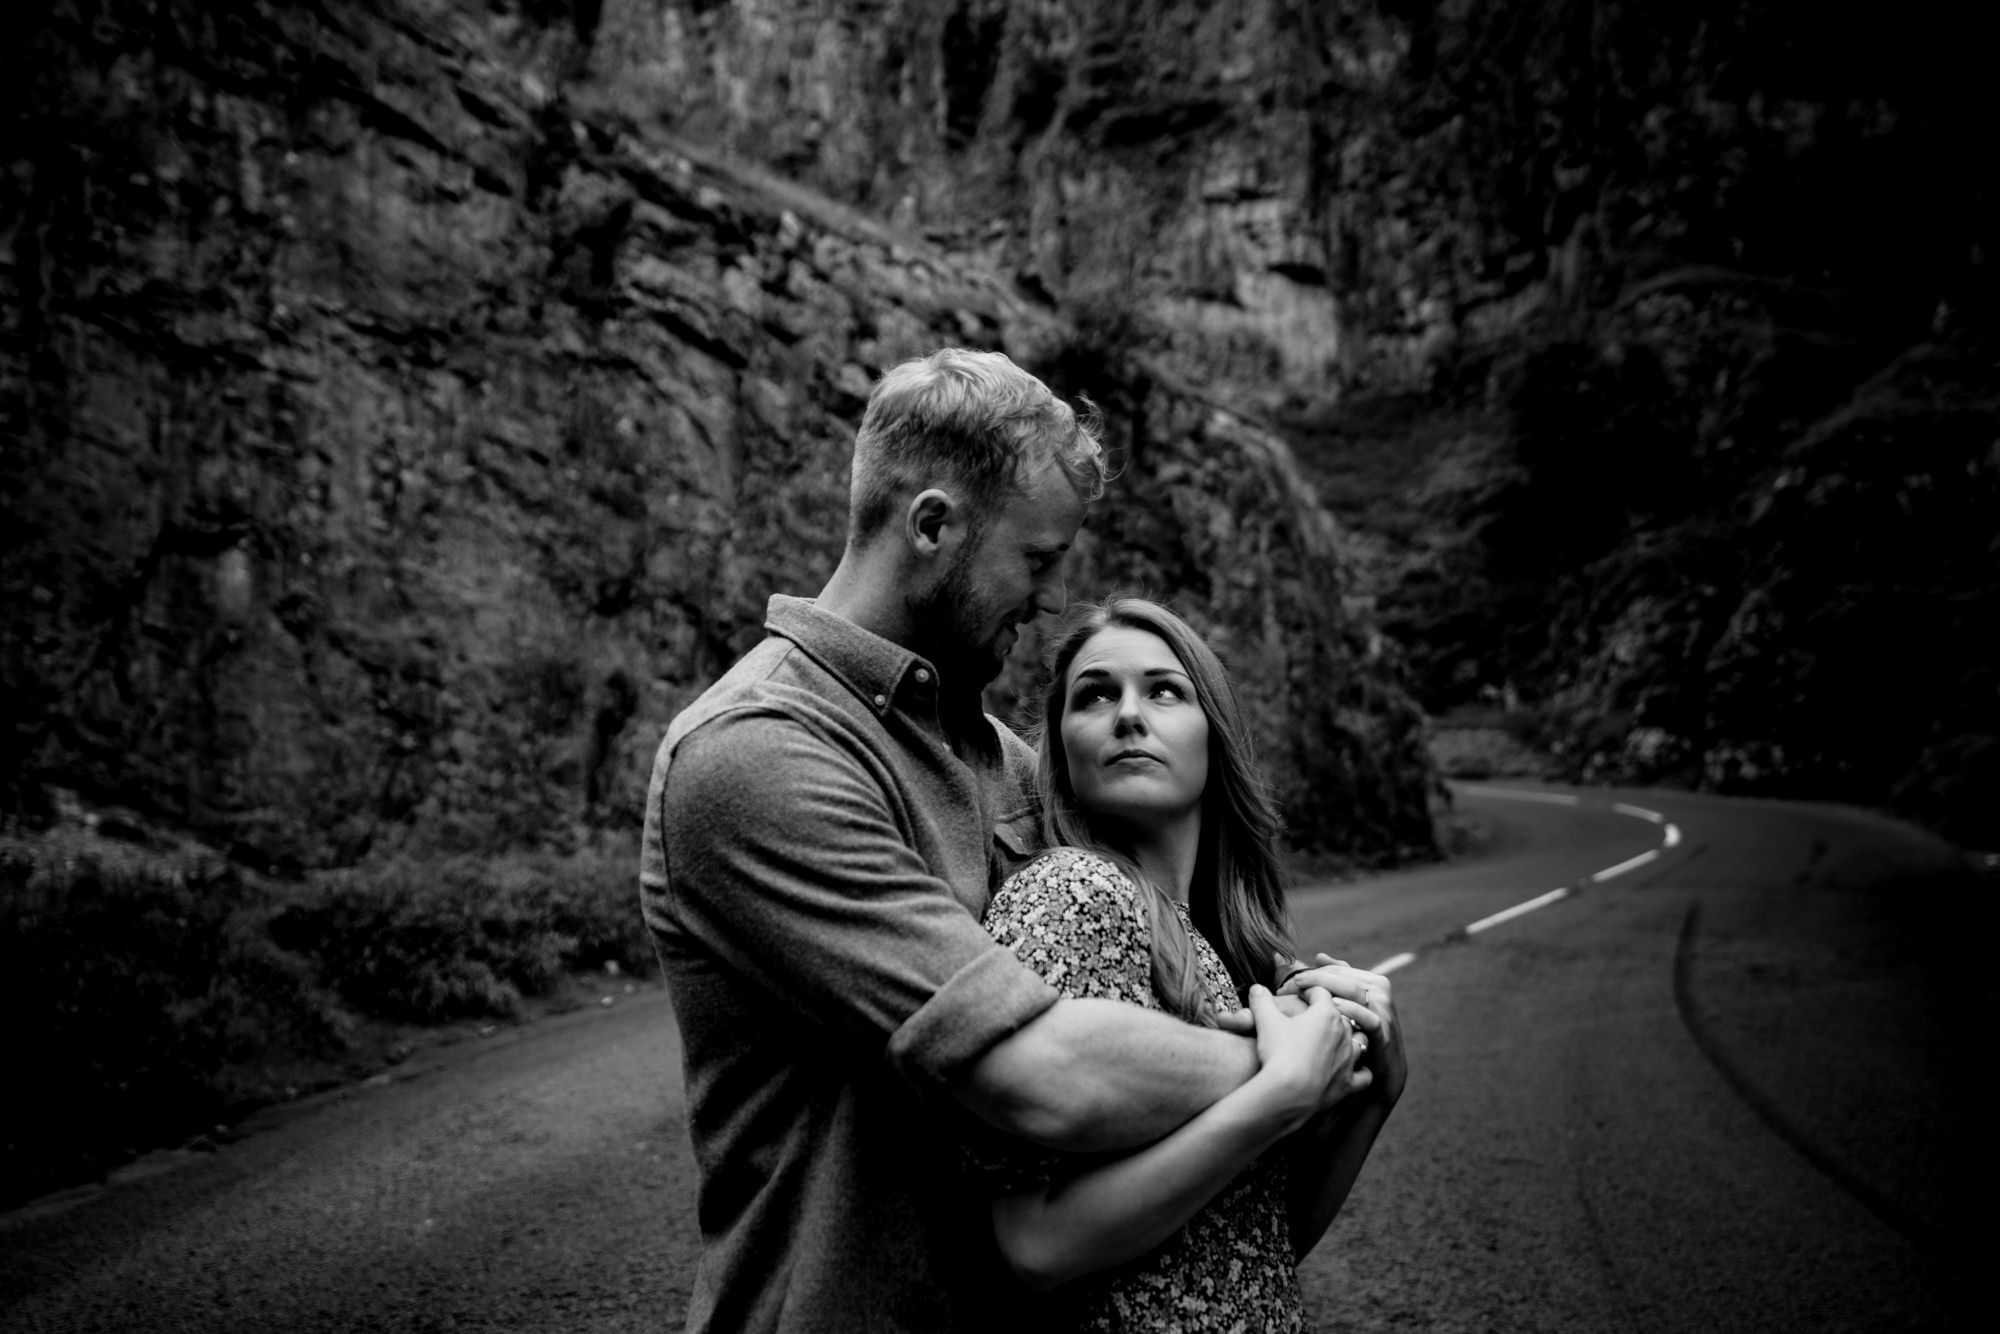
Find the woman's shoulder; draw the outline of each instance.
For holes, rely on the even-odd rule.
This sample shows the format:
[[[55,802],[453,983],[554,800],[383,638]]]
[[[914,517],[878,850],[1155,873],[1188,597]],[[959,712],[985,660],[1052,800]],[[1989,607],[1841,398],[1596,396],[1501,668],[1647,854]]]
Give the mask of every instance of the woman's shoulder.
[[[1064,996],[1112,998],[1154,1007],[1150,977],[1149,925],[1138,886],[1114,860],[1084,849],[1065,847],[1048,851],[1013,874],[994,896],[985,918],[986,928],[998,943],[1010,949]]]
[[[1012,874],[1003,885],[1001,893],[1012,891],[1018,894],[1060,892],[1077,897],[1104,896],[1136,898],[1137,888],[1128,872],[1112,859],[1092,850],[1060,845],[1044,852]]]
[[[1139,890],[1128,872],[1112,859],[1089,849],[1063,846],[1046,851],[1010,875],[993,897],[985,916],[990,930],[1001,924],[1036,922],[1052,925],[1052,919],[1070,922],[1093,921],[1106,924],[1116,921],[1127,927],[1146,921]]]

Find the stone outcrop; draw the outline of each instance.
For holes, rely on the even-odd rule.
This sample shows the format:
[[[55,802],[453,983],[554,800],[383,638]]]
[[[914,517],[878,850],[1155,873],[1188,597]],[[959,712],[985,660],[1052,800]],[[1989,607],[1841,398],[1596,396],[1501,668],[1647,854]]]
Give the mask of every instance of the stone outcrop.
[[[829,194],[923,231],[1070,309],[1108,309],[1136,321],[1175,373],[1264,408],[1328,391],[1343,366],[1371,353],[1342,339],[1342,315],[1328,268],[1343,243],[1330,187],[1329,96],[1340,79],[1376,83],[1394,67],[1393,35],[1378,28],[1331,34],[1322,6],[1267,0],[1227,5],[1096,0],[796,1],[779,4],[607,5],[590,47],[590,69],[628,105],[647,107],[664,125],[756,158]]]
[[[900,224],[898,202],[794,166],[778,138],[754,159],[654,92],[691,77],[671,26],[724,21],[715,5],[344,3],[133,3],[48,5],[30,40],[9,51],[0,408],[5,414],[4,682],[9,802],[27,811],[52,784],[181,824],[273,869],[345,865],[380,855],[548,846],[631,834],[651,750],[669,717],[758,636],[767,593],[815,590],[839,553],[848,442],[875,371],[944,343],[992,346],[1107,407],[1130,466],[1079,554],[1073,593],[1131,588],[1174,596],[1237,664],[1299,839],[1367,860],[1430,847],[1430,778],[1394,651],[1345,613],[1329,525],[1274,432],[1111,342],[1104,322],[1053,307],[971,256]],[[879,43],[883,25],[828,8],[824,23]],[[823,131],[867,158],[843,99]],[[789,15],[745,5],[730,20],[799,32]],[[713,95],[755,105],[759,90],[722,81]]]
[[[315,5],[41,1],[32,39],[6,49],[4,394],[8,731],[17,801],[48,781],[187,816],[283,862],[340,863],[392,846],[572,838],[631,822],[628,776],[671,709],[754,636],[765,591],[813,587],[834,558],[845,445],[872,373],[942,341],[991,345],[1106,405],[1136,464],[1079,560],[1078,593],[1123,582],[1174,594],[1244,654],[1299,830],[1355,852],[1421,843],[1414,715],[1396,658],[1355,615],[1378,603],[1426,704],[1513,695],[1568,773],[1980,810],[2000,785],[2000,721],[1950,700],[1993,697],[1958,628],[2000,615],[1986,568],[1994,338],[1992,93],[1964,7],[1920,3],[1893,22],[1756,0],[1688,8],[1570,0],[1196,4],[1180,0],[325,0]],[[1895,676],[1897,737],[1828,748],[1816,735],[1874,706],[1848,646],[1904,639],[1935,645],[1940,671]],[[1854,570],[1822,513],[1866,515],[1893,547],[1947,539],[1937,580]],[[1283,459],[1285,444],[1353,520],[1332,529]],[[1761,707],[1776,662],[1815,703]],[[1412,477],[1405,497],[1383,500],[1370,450]],[[1319,653],[1347,704],[1308,694]],[[1285,591],[1265,615],[1240,572]]]
[[[1931,2],[1886,15],[1755,0],[1677,6],[1577,0],[1257,0],[1225,5],[1166,0],[791,0],[685,3],[605,8],[587,62],[660,118],[988,260],[1020,285],[1145,346],[1161,373],[1281,422],[1291,442],[1350,477],[1359,451],[1401,452],[1419,475],[1395,501],[1356,500],[1354,517],[1421,529],[1342,540],[1349,562],[1383,566],[1356,599],[1377,598],[1408,649],[1427,705],[1514,693],[1566,776],[1790,793],[1896,806],[1968,840],[1999,843],[2000,731],[1995,675],[1966,647],[2000,611],[1992,573],[1996,182],[1986,135],[2000,113],[1972,10]],[[1832,514],[1867,525],[1890,555],[1857,567]],[[1849,667],[1863,647],[1922,646],[1871,674]],[[1935,577],[1911,577],[1904,558],[1936,548]],[[1387,398],[1406,419],[1390,439],[1373,407]]]
[[[1226,5],[1173,0],[666,0],[601,7],[585,60],[597,79],[659,122],[761,161],[828,194],[989,255],[997,269],[1068,303],[1108,303],[1143,319],[1152,338],[1240,402],[1316,404],[1353,390],[1425,388],[1516,341],[1533,322],[1628,300],[1699,274],[1801,293],[1863,285],[1924,317],[1947,290],[1963,284],[1992,209],[1991,176],[1976,147],[1995,106],[1969,17],[1947,3],[1920,4],[1894,25],[1858,12],[1810,19],[1776,0],[1665,8],[1607,0],[1432,0],[1252,0]]]

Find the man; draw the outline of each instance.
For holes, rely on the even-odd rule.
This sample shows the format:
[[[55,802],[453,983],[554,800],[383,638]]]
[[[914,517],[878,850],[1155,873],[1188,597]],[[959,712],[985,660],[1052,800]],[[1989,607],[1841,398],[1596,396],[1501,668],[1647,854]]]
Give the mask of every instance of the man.
[[[681,1028],[704,1244],[688,1330],[954,1330],[991,1320],[998,1297],[980,1201],[957,1178],[957,1103],[1005,1130],[1057,1148],[1106,1152],[1159,1138],[1255,1072],[1251,1040],[1112,1001],[1062,999],[978,926],[992,879],[1032,850],[1031,750],[981,710],[980,689],[998,673],[1021,625],[1059,605],[1061,559],[1106,479],[1100,442],[1064,403],[1003,355],[950,349],[890,369],[872,393],[855,446],[848,541],[840,565],[816,601],[772,597],[766,638],[673,723],[657,755],[647,808],[641,891]]]

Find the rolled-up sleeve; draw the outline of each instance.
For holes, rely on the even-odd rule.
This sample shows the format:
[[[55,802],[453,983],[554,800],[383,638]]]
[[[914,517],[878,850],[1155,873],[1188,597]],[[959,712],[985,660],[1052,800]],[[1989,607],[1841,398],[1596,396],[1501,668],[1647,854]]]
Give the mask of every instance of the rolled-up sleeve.
[[[1056,992],[989,936],[917,854],[891,806],[891,785],[869,755],[780,712],[742,711],[719,716],[680,739],[659,795],[668,912],[673,928],[693,935],[729,967],[805,1020],[925,1081],[945,1082],[1056,1002]]]
[[[892,1063],[907,1073],[943,1082],[978,1059],[998,1041],[1021,1028],[1052,1005],[1058,994],[1010,951],[996,944],[971,960],[952,977],[892,1035],[887,1053]]]

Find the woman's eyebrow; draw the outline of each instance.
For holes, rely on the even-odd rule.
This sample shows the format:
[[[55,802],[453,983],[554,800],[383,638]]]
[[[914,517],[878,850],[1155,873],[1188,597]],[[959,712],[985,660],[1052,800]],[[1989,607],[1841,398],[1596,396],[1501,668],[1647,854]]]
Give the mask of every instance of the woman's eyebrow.
[[[1146,669],[1140,674],[1148,678],[1171,676],[1185,678],[1186,674],[1182,669],[1174,667],[1154,667]],[[1109,669],[1093,666],[1078,669],[1074,674],[1074,679],[1095,678],[1103,678],[1112,675]]]

